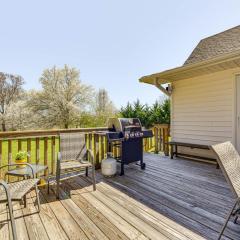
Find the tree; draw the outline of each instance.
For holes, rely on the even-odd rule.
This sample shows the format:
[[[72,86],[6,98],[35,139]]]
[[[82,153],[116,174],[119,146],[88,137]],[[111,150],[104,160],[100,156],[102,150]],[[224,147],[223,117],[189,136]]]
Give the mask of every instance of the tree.
[[[1,119],[2,131],[6,131],[6,116],[9,106],[17,100],[21,93],[23,89],[22,90],[22,86],[24,83],[22,76],[10,74],[0,72],[0,109]]]
[[[21,99],[13,103],[8,107],[8,111],[6,113],[6,118],[5,116],[6,122],[6,128],[11,131],[22,130],[30,129],[34,129],[36,126],[35,121],[33,120],[35,116],[29,111],[28,106],[27,106],[25,97],[22,97]],[[25,93],[26,95],[28,94],[26,93]]]
[[[128,102],[126,106],[127,107],[121,107],[120,112],[121,116],[127,118],[133,118],[135,116],[135,112],[134,112],[132,104],[131,104]]]
[[[131,118],[139,118],[143,126],[147,128],[151,127],[155,124],[160,124],[164,123],[169,124],[170,122],[170,100],[165,98],[162,102],[158,101],[157,101],[151,106],[141,104],[139,100],[138,100],[132,104],[128,103],[127,103],[126,107],[122,107],[120,111],[120,113],[122,117]]]
[[[60,127],[69,128],[69,126],[75,126],[78,119],[82,112],[89,108],[93,98],[93,91],[92,87],[84,84],[80,80],[79,71],[74,68],[70,68],[70,67],[66,65],[62,68],[58,68],[54,67],[50,69],[46,69],[43,73],[40,79],[40,83],[42,84],[42,91],[32,91],[28,101],[28,105],[33,113],[38,116],[38,122],[41,127]]]
[[[97,93],[96,94],[95,101],[94,114],[96,118],[98,127],[99,126],[103,126],[106,125],[108,118],[116,115],[116,109],[113,103],[110,99],[108,95],[108,92],[104,89],[99,89]]]

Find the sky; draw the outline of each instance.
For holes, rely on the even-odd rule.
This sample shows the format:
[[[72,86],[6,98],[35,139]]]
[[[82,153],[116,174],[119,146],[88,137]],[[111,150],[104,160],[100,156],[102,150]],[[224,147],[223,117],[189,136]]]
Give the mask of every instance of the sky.
[[[0,18],[0,71],[21,75],[25,81],[24,89],[40,89],[39,79],[43,70],[55,65],[61,67],[65,64],[79,69],[81,81],[98,89],[105,88],[108,92],[111,99],[118,108],[138,99],[143,103],[151,104],[163,96],[161,92],[153,86],[138,82],[140,77],[182,65],[193,49],[201,39],[240,24],[240,0],[168,0],[88,0],[43,0],[39,1],[25,0],[10,0],[6,1],[0,0],[1,13]]]

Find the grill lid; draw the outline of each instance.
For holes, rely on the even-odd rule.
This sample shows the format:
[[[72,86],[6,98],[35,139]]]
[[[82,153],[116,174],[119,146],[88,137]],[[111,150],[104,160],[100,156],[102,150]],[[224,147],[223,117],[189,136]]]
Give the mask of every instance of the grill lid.
[[[141,131],[142,129],[141,123],[139,119],[137,118],[109,118],[108,123],[108,129],[111,131],[121,132],[130,131]]]

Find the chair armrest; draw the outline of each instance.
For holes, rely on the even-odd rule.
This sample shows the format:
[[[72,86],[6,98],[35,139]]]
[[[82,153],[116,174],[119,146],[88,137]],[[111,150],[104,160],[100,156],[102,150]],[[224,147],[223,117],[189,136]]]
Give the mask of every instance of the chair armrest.
[[[11,196],[8,186],[7,182],[3,181],[5,180],[0,180],[0,185],[2,185],[5,191],[7,199],[9,206],[8,205],[10,211],[11,207],[12,209],[11,202]]]
[[[0,185],[1,185],[6,189],[8,189],[7,182],[3,181],[5,180],[0,180]]]
[[[9,198],[10,200],[10,195],[7,182],[3,181],[5,180],[0,180],[0,185],[2,185],[6,193],[6,194]]]
[[[12,164],[7,164],[3,166],[0,167],[0,169],[7,167],[19,166],[20,165],[25,165],[30,168],[32,173],[32,177],[34,177],[34,171],[31,165],[32,164],[26,163],[10,163]]]
[[[95,161],[93,151],[91,149],[87,149],[86,152],[89,153],[90,159],[90,161],[94,167],[95,165]]]

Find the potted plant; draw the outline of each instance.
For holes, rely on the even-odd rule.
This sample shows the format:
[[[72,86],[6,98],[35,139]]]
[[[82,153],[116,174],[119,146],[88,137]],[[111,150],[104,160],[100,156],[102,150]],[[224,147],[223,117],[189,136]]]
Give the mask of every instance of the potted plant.
[[[27,162],[28,153],[25,151],[20,151],[16,154],[15,161],[17,163],[23,163]],[[24,167],[27,165],[19,165],[21,166],[17,166],[20,167]]]

